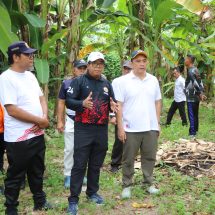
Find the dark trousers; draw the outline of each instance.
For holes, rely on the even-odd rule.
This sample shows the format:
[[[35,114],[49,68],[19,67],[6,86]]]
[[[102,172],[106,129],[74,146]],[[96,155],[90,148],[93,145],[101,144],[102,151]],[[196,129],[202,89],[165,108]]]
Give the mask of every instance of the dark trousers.
[[[167,119],[166,123],[167,125],[172,123],[171,122],[173,116],[177,110],[178,108],[180,116],[182,121],[182,125],[187,125],[187,121],[185,109],[185,101],[179,102],[177,102],[173,101],[171,105],[167,115]]]
[[[199,120],[198,116],[199,112],[199,102],[187,102],[188,114],[190,125],[189,131],[189,135],[196,135],[197,131],[198,133],[199,124]]]
[[[112,151],[111,160],[111,166],[114,167],[119,167],[121,165],[122,159],[123,147],[123,143],[119,140],[118,135],[118,129],[116,124],[115,129],[115,140]]]
[[[0,133],[0,170],[2,170],[3,169],[4,161],[5,145],[4,138],[4,133]]]
[[[78,202],[85,173],[87,167],[87,187],[86,194],[89,196],[96,193],[99,189],[99,185],[100,169],[102,167],[106,154],[108,147],[108,129],[107,125],[101,126],[103,125],[85,125],[81,123],[75,123],[74,130],[74,164],[71,171],[70,198],[68,198],[69,202]]]
[[[11,214],[15,211],[17,211],[17,207],[19,203],[18,200],[20,189],[21,184],[24,180],[26,173],[28,180],[30,189],[33,194],[34,206],[41,206],[45,203],[46,199],[46,195],[43,191],[43,176],[45,168],[44,164],[45,152],[45,147],[44,134],[30,139],[25,141],[17,142],[6,142],[6,150],[9,166],[7,172],[7,176],[5,180],[5,196],[6,200],[5,204],[6,208],[6,214]]]

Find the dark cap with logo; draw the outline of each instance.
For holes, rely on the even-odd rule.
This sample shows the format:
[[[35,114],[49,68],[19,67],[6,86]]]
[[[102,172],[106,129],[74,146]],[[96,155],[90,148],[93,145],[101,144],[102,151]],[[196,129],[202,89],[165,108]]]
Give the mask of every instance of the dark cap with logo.
[[[86,67],[87,67],[87,64],[84,60],[80,59],[82,60],[78,60],[74,61],[74,67],[78,68],[83,66]]]
[[[131,55],[131,59],[133,59],[137,56],[139,55],[143,55],[147,58],[148,57],[146,52],[142,50],[137,50],[133,51]]]
[[[8,55],[11,55],[15,53],[24,53],[29,54],[33,53],[37,51],[37,49],[33,49],[29,47],[27,43],[23,41],[18,41],[20,42],[16,42],[12,44],[8,47]]]

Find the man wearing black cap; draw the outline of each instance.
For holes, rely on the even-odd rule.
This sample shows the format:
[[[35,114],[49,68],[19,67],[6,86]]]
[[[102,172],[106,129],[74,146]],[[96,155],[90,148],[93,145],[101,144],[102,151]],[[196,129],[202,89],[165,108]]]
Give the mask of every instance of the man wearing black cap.
[[[60,89],[58,97],[58,101],[57,122],[57,128],[60,133],[64,132],[64,140],[65,144],[64,153],[64,187],[69,189],[70,185],[70,179],[71,171],[73,164],[74,142],[74,121],[75,113],[74,111],[70,109],[66,109],[66,118],[65,115],[65,103],[67,90],[70,90],[70,85],[73,79],[74,78],[84,74],[86,72],[87,64],[84,60],[78,60],[74,62],[73,78],[68,79],[63,81],[63,82]]]
[[[117,88],[114,88],[115,97],[119,105],[119,109],[117,113],[117,118],[118,134],[119,138],[123,143],[122,170],[122,186],[123,184],[122,198],[131,198],[131,192],[132,180],[134,173],[134,164],[135,158],[139,150],[141,154],[141,164],[143,175],[143,184],[147,186],[147,191],[152,194],[158,193],[159,191],[153,184],[153,171],[156,159],[157,145],[160,128],[159,121],[160,123],[161,103],[161,94],[158,81],[156,77],[146,72],[148,60],[146,52],[139,50],[131,53],[132,70],[129,74],[121,77],[119,79]]]
[[[8,59],[10,68],[3,73],[0,77],[0,101],[5,110],[4,121],[4,139],[6,143],[6,150],[9,166],[7,172],[7,176],[5,180],[5,196],[6,200],[5,204],[6,208],[5,214],[12,215],[18,214],[17,207],[19,203],[18,200],[21,184],[27,174],[30,189],[33,194],[34,206],[34,210],[51,209],[51,205],[46,200],[46,195],[43,190],[43,176],[45,168],[44,163],[45,150],[44,129],[49,126],[47,104],[37,80],[33,74],[27,70],[33,66],[34,54],[36,50],[29,47],[25,42],[21,41],[13,44],[8,47]]]
[[[114,113],[111,113],[110,116],[110,123],[114,125],[115,125],[115,140],[113,146],[111,158],[111,167],[110,171],[113,173],[116,173],[119,169],[121,165],[122,159],[123,147],[123,143],[119,140],[118,136],[118,132],[116,120],[116,117]],[[129,60],[125,61],[124,61],[122,69],[122,75],[127,75],[132,69],[131,65],[131,61]],[[117,87],[117,80],[120,80],[117,78],[115,79],[114,79],[112,83],[113,89]]]

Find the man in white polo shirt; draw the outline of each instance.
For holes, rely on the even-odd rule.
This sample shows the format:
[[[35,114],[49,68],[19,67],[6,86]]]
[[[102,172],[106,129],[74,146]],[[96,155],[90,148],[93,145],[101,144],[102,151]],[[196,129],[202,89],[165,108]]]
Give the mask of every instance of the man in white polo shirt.
[[[146,52],[139,50],[132,53],[131,58],[132,66],[133,70],[127,75],[120,77],[117,88],[114,89],[116,99],[119,104],[119,110],[117,114],[118,134],[120,140],[124,143],[123,147],[122,168],[123,177],[122,178],[123,187],[122,198],[131,198],[131,190],[132,180],[134,173],[134,165],[135,157],[140,149],[141,154],[141,165],[144,179],[142,183],[148,185],[147,190],[150,194],[155,194],[160,191],[152,185],[153,175],[153,171],[156,159],[157,146],[157,142],[160,130],[159,121],[160,123],[161,103],[161,96],[159,84],[157,78],[146,72],[147,65],[148,61]]]
[[[186,116],[185,107],[186,97],[184,92],[185,88],[185,79],[181,76],[180,69],[179,67],[175,67],[173,70],[173,75],[176,80],[175,81],[174,96],[174,100],[171,105],[167,115],[167,118],[166,125],[170,125],[173,116],[177,110],[178,109],[182,121],[182,125],[185,126],[187,125],[187,120]]]

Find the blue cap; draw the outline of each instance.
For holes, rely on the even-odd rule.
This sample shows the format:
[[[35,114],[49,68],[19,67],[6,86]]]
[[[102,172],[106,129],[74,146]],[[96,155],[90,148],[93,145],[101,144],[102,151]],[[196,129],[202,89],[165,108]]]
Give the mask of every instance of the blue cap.
[[[131,55],[131,59],[133,59],[137,56],[139,55],[143,55],[147,58],[148,57],[146,52],[142,50],[137,50],[133,51]]]
[[[16,53],[25,53],[29,54],[33,53],[37,51],[37,49],[33,49],[29,47],[27,43],[23,41],[18,41],[20,42],[16,42],[12,44],[8,47],[8,55],[10,55]]]
[[[74,67],[78,67],[76,68],[83,67],[81,66],[87,67],[87,64],[84,60],[80,59],[82,60],[78,60],[74,61]]]

